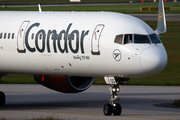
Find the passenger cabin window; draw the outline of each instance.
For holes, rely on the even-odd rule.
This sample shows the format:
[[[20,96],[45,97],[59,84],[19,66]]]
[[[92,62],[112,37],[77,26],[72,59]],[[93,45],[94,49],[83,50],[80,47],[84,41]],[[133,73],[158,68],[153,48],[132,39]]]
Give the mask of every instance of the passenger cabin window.
[[[8,39],[10,39],[10,33],[8,33]]]
[[[4,33],[4,39],[6,39],[6,33]]]
[[[0,33],[0,39],[2,39],[2,37],[3,33]]]
[[[126,34],[124,38],[124,44],[131,43],[133,42],[133,39],[132,34]]]
[[[135,34],[134,37],[134,43],[150,43],[150,41],[147,35],[139,35]]]
[[[12,39],[14,39],[14,33],[12,33]]]
[[[115,37],[115,41],[113,42],[120,44],[122,44],[123,36],[124,35],[118,35]]]
[[[151,34],[150,36],[149,34],[150,40],[151,38],[152,43],[161,43],[159,39],[156,35],[157,34]]]
[[[0,33],[0,39],[4,38],[5,39],[14,39],[14,33],[4,33]],[[2,35],[4,34],[4,36]]]

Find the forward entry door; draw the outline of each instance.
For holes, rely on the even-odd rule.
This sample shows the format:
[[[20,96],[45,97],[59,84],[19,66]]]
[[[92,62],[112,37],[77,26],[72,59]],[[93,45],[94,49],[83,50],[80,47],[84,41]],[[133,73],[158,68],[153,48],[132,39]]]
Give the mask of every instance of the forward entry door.
[[[24,44],[25,36],[26,31],[27,27],[28,26],[30,21],[24,21],[20,27],[18,32],[17,41],[17,51],[20,53],[25,53],[26,51]]]
[[[101,36],[104,26],[103,24],[100,24],[96,26],[94,30],[91,42],[91,53],[94,55],[100,55],[100,42]]]

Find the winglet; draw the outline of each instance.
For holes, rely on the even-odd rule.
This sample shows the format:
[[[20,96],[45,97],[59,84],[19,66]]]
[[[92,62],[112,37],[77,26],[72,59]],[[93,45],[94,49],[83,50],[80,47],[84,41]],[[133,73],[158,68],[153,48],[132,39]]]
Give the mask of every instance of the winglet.
[[[38,4],[39,10],[39,12],[42,12],[40,4]]]
[[[163,0],[159,0],[158,14],[157,28],[156,28],[155,32],[158,34],[165,33],[167,31],[166,22],[165,13],[164,8],[164,4]]]

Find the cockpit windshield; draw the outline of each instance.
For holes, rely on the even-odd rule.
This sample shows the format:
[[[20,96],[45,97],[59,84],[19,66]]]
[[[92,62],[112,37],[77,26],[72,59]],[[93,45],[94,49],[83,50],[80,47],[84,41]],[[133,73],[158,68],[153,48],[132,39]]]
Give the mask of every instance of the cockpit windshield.
[[[147,35],[135,34],[119,34],[121,35],[117,35],[115,38],[114,42],[120,44],[137,43],[135,44],[146,44],[157,43],[161,43],[160,39],[158,38],[156,34]]]
[[[150,40],[151,38],[152,43],[161,43],[159,39],[156,35],[157,34],[151,34],[150,36],[149,34]]]
[[[134,43],[150,43],[150,41],[147,35],[139,35],[135,34],[134,37]]]

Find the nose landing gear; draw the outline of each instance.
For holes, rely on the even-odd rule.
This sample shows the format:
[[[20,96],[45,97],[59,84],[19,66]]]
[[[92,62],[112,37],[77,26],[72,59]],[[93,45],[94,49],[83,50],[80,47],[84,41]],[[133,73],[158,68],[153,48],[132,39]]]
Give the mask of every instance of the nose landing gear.
[[[120,99],[120,98],[116,92],[119,92],[120,91],[119,84],[115,85],[109,85],[110,95],[111,95],[109,101],[109,103],[105,104],[103,109],[104,115],[108,116],[112,115],[113,112],[113,115],[120,115],[122,110],[121,105],[118,103],[117,103]]]
[[[129,79],[127,78],[116,78],[116,79],[113,77],[104,77],[105,80],[107,84],[109,84],[110,95],[109,102],[110,103],[105,104],[103,108],[104,115],[109,116],[113,114],[114,115],[121,115],[122,109],[121,105],[118,103],[116,102],[119,102],[120,98],[118,94],[116,93],[120,91],[119,84],[127,84],[127,83]]]

